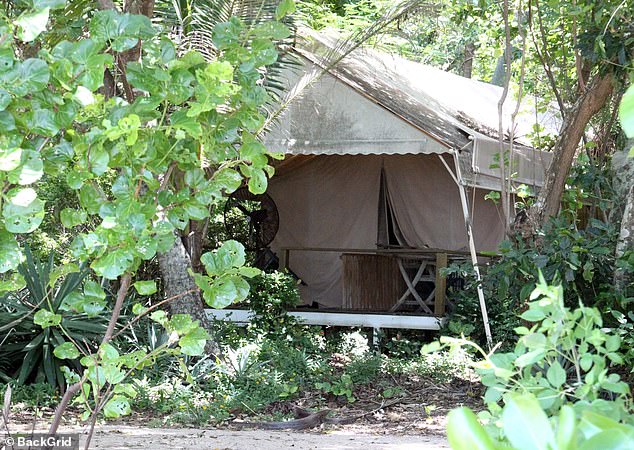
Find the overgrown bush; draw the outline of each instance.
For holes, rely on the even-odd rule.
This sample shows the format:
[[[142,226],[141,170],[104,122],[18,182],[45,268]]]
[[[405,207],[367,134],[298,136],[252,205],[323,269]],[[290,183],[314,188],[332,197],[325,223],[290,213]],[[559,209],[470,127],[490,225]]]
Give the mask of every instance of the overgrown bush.
[[[297,321],[286,314],[288,309],[296,307],[300,303],[300,298],[296,279],[287,273],[279,272],[264,273],[250,280],[250,292],[243,304],[255,314],[250,326],[253,329],[268,334],[285,334],[297,325]]]
[[[500,256],[483,268],[482,285],[484,291],[494,341],[512,345],[515,339],[513,330],[521,324],[518,315],[538,281],[535,274],[541,271],[545,278],[561,284],[564,289],[566,306],[574,306],[581,302],[586,305],[607,308],[617,308],[612,282],[616,262],[614,255],[617,233],[616,228],[608,224],[592,219],[586,229],[581,230],[562,216],[550,220],[545,227],[539,247],[534,243],[521,240],[503,242],[499,247]],[[446,270],[447,274],[460,274],[466,278],[464,289],[450,291],[449,296],[454,305],[446,331],[454,335],[463,334],[480,343],[485,342],[484,331],[476,289],[477,283],[470,265],[452,265]]]
[[[609,442],[627,442],[633,435],[634,416],[630,388],[613,369],[623,363],[620,336],[612,329],[605,328],[601,315],[597,308],[580,305],[574,310],[565,305],[562,285],[549,286],[540,273],[539,281],[521,318],[530,325],[517,328],[518,340],[513,351],[488,354],[478,346],[466,340],[446,337],[440,340],[452,348],[473,347],[483,356],[483,360],[475,365],[487,390],[484,399],[487,409],[479,414],[483,429],[469,410],[458,410],[450,416],[449,435],[454,448],[469,448],[475,438],[484,444],[478,448],[488,449],[509,443],[516,448],[583,448],[606,448]],[[560,417],[556,446],[548,417]],[[536,431],[522,444],[518,437],[530,429]],[[427,351],[440,349],[439,343],[426,347]],[[456,433],[466,431],[464,439],[458,439]],[[578,425],[582,433],[573,432]],[[612,439],[609,432],[616,433]]]

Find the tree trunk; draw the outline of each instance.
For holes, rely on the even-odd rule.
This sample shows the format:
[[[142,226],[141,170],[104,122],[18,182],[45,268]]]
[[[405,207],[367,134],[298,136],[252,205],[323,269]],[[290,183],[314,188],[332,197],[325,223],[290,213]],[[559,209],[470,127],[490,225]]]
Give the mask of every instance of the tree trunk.
[[[472,78],[473,63],[475,52],[475,44],[471,41],[466,43],[464,50],[464,59],[462,69],[462,75],[467,78]]]
[[[534,205],[529,212],[530,223],[534,230],[540,229],[548,218],[557,214],[568,174],[572,165],[579,143],[590,120],[604,106],[608,100],[613,88],[613,77],[609,73],[602,76],[596,76],[587,87],[586,91],[567,113],[559,136],[553,149],[553,160],[547,172],[544,184]]]
[[[500,57],[499,57],[493,74],[490,83],[499,86],[503,86],[506,75],[506,50]]]
[[[184,243],[187,252],[190,258],[191,266],[194,272],[201,273],[203,272],[203,266],[201,262],[201,258],[203,251],[203,246],[205,242],[205,236],[207,228],[207,220],[199,221],[190,220],[189,230],[190,230]]]
[[[634,249],[634,184],[628,192],[627,202],[625,206],[621,223],[620,232],[616,249],[616,257],[619,258],[623,257],[626,251]],[[626,293],[626,288],[634,283],[634,278],[631,273],[627,272],[624,268],[615,268],[614,281],[617,292]]]
[[[194,320],[198,320],[201,326],[210,332],[212,331],[211,324],[206,315],[201,297],[193,278],[189,273],[191,266],[190,258],[179,235],[171,249],[164,253],[158,255],[159,266],[162,280],[164,284],[164,292],[165,298],[174,298],[168,303],[171,314],[189,314]],[[214,341],[208,341],[207,352],[218,355],[217,346]]]
[[[614,206],[610,212],[610,221],[613,223],[620,223],[620,231],[615,254],[617,259],[623,257],[626,252],[634,249],[634,158],[628,157],[628,151],[634,144],[634,139],[628,141],[624,151],[615,152],[612,158],[612,170],[614,174],[613,180],[614,196]],[[616,290],[626,295],[626,288],[634,283],[634,277],[623,269],[616,268],[614,275],[614,282]]]

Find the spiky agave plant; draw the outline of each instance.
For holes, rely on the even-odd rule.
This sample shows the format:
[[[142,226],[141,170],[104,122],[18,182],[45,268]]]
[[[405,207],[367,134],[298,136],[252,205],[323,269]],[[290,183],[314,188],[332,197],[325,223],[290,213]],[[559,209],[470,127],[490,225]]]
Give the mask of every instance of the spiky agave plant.
[[[20,291],[8,293],[0,299],[0,353],[3,359],[12,361],[12,370],[8,374],[20,384],[33,381],[38,382],[46,382],[55,387],[64,388],[65,380],[61,369],[64,365],[79,369],[79,362],[71,360],[59,360],[52,351],[70,338],[84,348],[92,346],[105,331],[107,323],[104,309],[94,303],[81,313],[72,310],[71,300],[83,285],[85,296],[88,282],[90,287],[97,284],[87,279],[88,268],[84,266],[75,268],[78,270],[65,274],[58,270],[54,270],[54,255],[50,255],[47,261],[40,262],[33,256],[27,245],[25,249],[25,260],[18,269],[25,282],[25,288]],[[43,308],[51,314],[60,316],[59,326],[46,326],[35,313]]]

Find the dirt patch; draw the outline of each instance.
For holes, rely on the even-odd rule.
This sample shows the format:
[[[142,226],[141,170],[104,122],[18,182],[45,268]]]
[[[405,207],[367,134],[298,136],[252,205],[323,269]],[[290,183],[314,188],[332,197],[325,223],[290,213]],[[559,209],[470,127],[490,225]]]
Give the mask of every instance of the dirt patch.
[[[377,382],[355,390],[356,402],[348,403],[334,397],[326,399],[311,392],[301,393],[294,401],[275,402],[254,416],[238,412],[228,421],[215,426],[204,424],[200,427],[172,426],[169,417],[137,412],[115,422],[100,423],[96,428],[91,447],[97,449],[142,449],[149,448],[159,450],[175,449],[264,450],[304,449],[311,450],[359,449],[370,450],[449,449],[445,434],[447,412],[456,407],[464,405],[476,409],[481,406],[482,385],[472,380],[456,379],[446,383],[433,382],[429,379],[401,375],[391,379],[390,385],[399,387],[399,397],[381,400],[382,387]],[[268,431],[257,429],[238,429],[237,422],[270,421],[290,418],[295,405],[315,411],[325,408],[332,410],[330,417],[344,418],[365,415],[351,424],[345,425],[322,424],[319,428],[303,431]],[[11,432],[29,432],[36,417],[33,412],[13,408],[10,424]],[[70,410],[62,431],[85,433],[87,429],[79,424],[77,411]],[[51,408],[45,408],[37,414],[36,429],[44,429],[50,421]]]
[[[194,450],[207,449],[230,450],[283,450],[287,449],[310,450],[380,450],[449,449],[448,443],[442,435],[402,435],[376,434],[368,431],[363,432],[358,428],[347,428],[315,432],[284,432],[278,431],[211,429],[185,429],[181,428],[167,429],[107,425],[97,427],[90,448],[115,450],[122,449],[145,449],[160,450],[189,449]],[[83,432],[83,429],[65,427],[61,432]],[[83,447],[84,438],[82,436],[81,441]]]

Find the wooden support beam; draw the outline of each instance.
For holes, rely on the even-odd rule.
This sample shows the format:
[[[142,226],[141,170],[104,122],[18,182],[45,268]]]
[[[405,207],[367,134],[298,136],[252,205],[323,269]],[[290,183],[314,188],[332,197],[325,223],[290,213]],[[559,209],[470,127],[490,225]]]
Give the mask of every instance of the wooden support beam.
[[[283,258],[280,265],[282,267],[280,268],[286,269],[288,270],[290,266],[289,262],[290,256],[290,250],[288,249],[284,249],[283,252]]]
[[[435,301],[434,312],[436,316],[442,316],[445,314],[446,286],[446,277],[441,274],[443,269],[447,267],[448,261],[448,257],[446,253],[436,253],[436,269],[435,292]]]

